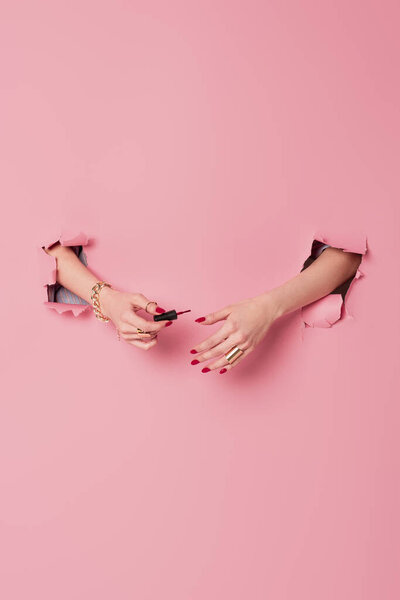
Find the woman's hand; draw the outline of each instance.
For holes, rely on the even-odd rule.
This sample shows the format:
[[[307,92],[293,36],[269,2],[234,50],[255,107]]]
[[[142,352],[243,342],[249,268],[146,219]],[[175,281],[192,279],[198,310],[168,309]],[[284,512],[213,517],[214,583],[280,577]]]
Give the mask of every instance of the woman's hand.
[[[149,350],[157,344],[157,334],[172,321],[166,321],[156,322],[143,318],[137,314],[141,309],[152,315],[166,311],[158,307],[156,302],[150,302],[143,294],[121,292],[105,286],[100,293],[100,303],[103,314],[111,320],[122,338],[127,342],[143,350]],[[142,331],[146,333],[138,333],[138,329]]]
[[[190,363],[194,365],[210,361],[201,372],[206,373],[212,370],[220,369],[221,374],[225,373],[241,362],[245,357],[249,355],[265,336],[272,323],[279,315],[277,307],[268,293],[257,297],[242,301],[195,320],[205,326],[222,321],[223,325],[218,331],[192,349],[190,353],[199,355]],[[243,354],[230,365],[224,355],[236,346],[243,350]]]
[[[248,355],[264,337],[273,321],[281,316],[289,313],[318,300],[328,294],[355,275],[361,261],[361,255],[330,247],[326,249],[312,264],[290,280],[260,296],[235,304],[196,320],[205,325],[213,324],[219,321],[225,322],[217,332],[195,347],[191,352],[199,355],[191,364],[197,364],[212,360],[202,371],[204,373],[221,368],[220,373],[225,373],[241,362]],[[236,346],[244,352],[230,365],[224,355]]]
[[[160,330],[172,323],[171,321],[156,322],[143,318],[137,314],[141,309],[151,315],[166,312],[158,307],[156,302],[150,302],[143,294],[121,292],[106,286],[99,291],[99,300],[102,313],[112,321],[121,337],[129,343],[141,349],[148,350],[157,344],[157,335]],[[85,300],[91,305],[92,288],[98,282],[98,278],[82,263],[71,248],[62,246],[58,243],[49,248],[45,249],[46,253],[54,257],[57,263],[57,281],[64,287]]]

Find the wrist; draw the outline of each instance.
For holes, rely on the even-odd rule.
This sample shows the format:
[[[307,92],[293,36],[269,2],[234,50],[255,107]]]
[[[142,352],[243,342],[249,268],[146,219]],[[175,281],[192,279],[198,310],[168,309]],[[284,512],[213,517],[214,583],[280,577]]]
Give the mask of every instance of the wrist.
[[[265,293],[258,297],[258,299],[261,303],[268,316],[268,318],[274,321],[280,317],[285,313],[284,305],[282,295],[279,290],[279,288],[276,288]]]
[[[107,286],[106,286],[101,289],[99,296],[100,305],[102,313],[108,318],[111,318],[111,307],[115,298],[119,292]]]

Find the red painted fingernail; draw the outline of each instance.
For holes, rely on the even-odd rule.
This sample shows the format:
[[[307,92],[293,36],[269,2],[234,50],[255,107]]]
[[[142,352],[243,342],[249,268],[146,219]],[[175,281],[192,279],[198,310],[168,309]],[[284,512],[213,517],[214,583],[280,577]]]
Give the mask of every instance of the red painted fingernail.
[[[201,318],[197,318],[195,321],[195,322],[200,323],[205,321],[207,319],[204,317],[199,317]]]
[[[195,359],[191,361],[191,365],[195,365],[199,364],[200,361],[196,359]]]
[[[210,370],[208,367],[204,367],[206,368],[203,368],[201,372],[203,373],[207,373],[211,371]]]
[[[228,369],[225,368],[221,369],[219,373],[222,374],[226,373],[228,371],[226,370]]]
[[[164,326],[167,327],[173,324],[173,322],[172,321],[168,321],[166,325]]]
[[[165,309],[162,308],[158,306],[157,305],[156,312],[160,314],[166,312]]]
[[[192,354],[197,354],[197,351],[195,349],[191,349],[190,352]]]

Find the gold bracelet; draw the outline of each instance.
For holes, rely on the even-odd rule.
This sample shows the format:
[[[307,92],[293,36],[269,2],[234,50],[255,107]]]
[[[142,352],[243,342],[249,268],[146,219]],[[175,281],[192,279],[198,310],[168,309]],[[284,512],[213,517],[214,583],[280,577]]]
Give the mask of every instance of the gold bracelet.
[[[99,298],[99,294],[103,287],[107,287],[111,288],[112,286],[104,281],[100,281],[95,284],[92,288],[92,292],[91,297],[93,308],[96,318],[104,322],[109,322],[109,318],[104,315],[101,310]]]

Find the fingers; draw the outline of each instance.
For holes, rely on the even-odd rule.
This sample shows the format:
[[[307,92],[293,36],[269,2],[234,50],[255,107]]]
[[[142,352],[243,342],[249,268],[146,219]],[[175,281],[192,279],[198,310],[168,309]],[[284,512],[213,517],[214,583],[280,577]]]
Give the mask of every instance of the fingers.
[[[197,319],[196,320],[197,323],[201,323],[203,325],[210,325],[222,320],[226,319],[229,316],[230,312],[230,307],[228,306],[218,311],[211,313],[204,317],[201,317]]]
[[[136,347],[141,349],[146,350],[150,349],[156,345],[158,341],[156,336],[149,334],[121,334],[121,338],[126,342]]]
[[[121,319],[124,325],[124,329],[128,331],[125,332],[131,332],[135,333],[138,328],[146,332],[157,333],[166,326],[166,321],[155,322],[143,318],[137,315],[137,313],[133,310],[129,310],[121,315]],[[122,333],[123,328],[120,328]]]
[[[232,329],[231,324],[226,322],[218,331],[209,337],[205,340],[194,347],[191,351],[192,354],[200,353],[210,349],[216,346],[222,342],[232,333]]]
[[[154,315],[159,314],[160,310],[157,310],[158,306],[156,302],[155,301],[151,301],[146,304],[146,307],[148,308],[145,308],[146,312],[151,315]]]
[[[143,308],[148,314],[152,315],[156,315],[165,312],[164,308],[159,307],[157,301],[151,301],[141,294],[134,294],[136,301],[134,302],[137,307]]]
[[[149,299],[142,294],[138,293],[133,293],[135,294],[130,294],[132,303],[137,307],[144,310],[148,313],[152,315],[159,314],[160,312],[164,312],[164,310],[159,308],[157,302]]]
[[[139,334],[137,333],[125,333],[120,331],[120,337],[126,341],[128,342],[133,341],[139,341],[143,340],[144,341],[151,340],[155,338],[156,338],[156,334],[148,333]]]
[[[205,372],[213,371],[219,369],[220,374],[223,374],[234,368],[245,358],[252,352],[253,348],[247,348],[233,363],[229,363],[224,356],[217,360],[210,363],[206,366],[207,371],[202,370]]]
[[[207,373],[214,370],[220,369],[220,373],[223,374],[229,371],[251,353],[254,348],[249,337],[237,329],[228,319],[221,329],[216,333],[194,348],[191,353],[197,355],[190,364],[195,365],[208,362],[208,364],[201,369],[201,373]],[[233,347],[237,347],[244,352],[232,363],[228,362],[225,356]]]
[[[142,294],[138,293],[133,293],[131,294],[130,295],[131,301],[135,306],[144,310],[146,310],[146,306],[151,301]],[[149,307],[151,306],[150,304]]]
[[[247,349],[248,344],[244,341],[240,334],[236,333],[231,335],[213,347],[208,350],[206,350],[197,356],[196,357],[199,363],[207,361],[219,357],[228,353],[234,346],[238,346],[239,348],[243,350]]]
[[[152,348],[157,345],[157,340],[155,337],[154,339],[148,342],[142,341],[136,341],[134,340],[128,343],[138,348],[146,351],[151,349]]]

